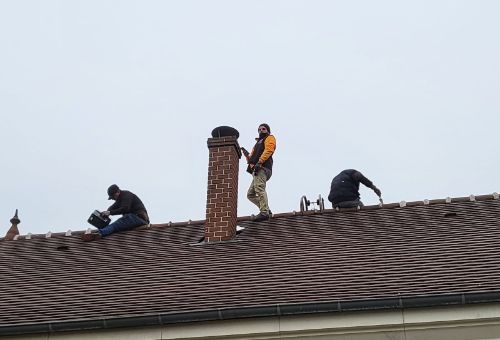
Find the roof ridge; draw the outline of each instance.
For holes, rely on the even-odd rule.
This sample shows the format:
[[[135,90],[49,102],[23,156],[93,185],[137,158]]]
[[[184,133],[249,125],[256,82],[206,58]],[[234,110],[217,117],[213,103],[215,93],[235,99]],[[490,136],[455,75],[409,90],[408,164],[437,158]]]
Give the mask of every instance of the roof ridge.
[[[369,210],[388,209],[443,204],[494,200],[498,200],[500,196],[496,191],[491,194],[479,195],[472,195],[461,197],[447,197],[443,199],[427,199],[407,202],[403,201],[392,203],[372,205],[354,208],[344,208],[326,209],[322,210],[316,209],[305,211],[296,211],[273,214],[273,218],[279,218],[295,216],[299,216],[318,215],[328,213],[351,212],[356,211]],[[13,240],[26,239],[57,238],[63,236],[78,236],[90,232],[91,228],[85,230],[73,231],[69,230],[65,232],[54,232],[49,231],[45,234],[35,234],[29,233],[25,235],[16,235]],[[171,227],[195,226],[204,225],[206,220],[190,220],[186,221],[176,222],[169,221],[169,223],[149,224],[135,229],[149,229]],[[237,217],[237,222],[250,221],[254,219],[255,215]],[[1,237],[0,242],[5,241],[5,237]]]

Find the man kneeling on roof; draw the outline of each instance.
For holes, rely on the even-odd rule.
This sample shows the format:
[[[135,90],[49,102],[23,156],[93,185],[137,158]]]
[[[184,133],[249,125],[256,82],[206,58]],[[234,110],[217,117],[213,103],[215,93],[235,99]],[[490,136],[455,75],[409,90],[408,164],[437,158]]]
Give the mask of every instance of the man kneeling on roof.
[[[333,179],[331,183],[331,188],[328,199],[332,204],[333,208],[350,208],[359,206],[363,206],[363,204],[360,200],[359,185],[361,183],[370,188],[381,198],[381,191],[368,179],[360,172],[354,169],[349,169],[341,172],[336,176]]]
[[[109,235],[113,233],[132,229],[142,225],[146,225],[149,224],[149,219],[146,208],[138,196],[131,192],[126,190],[121,190],[116,184],[112,184],[107,191],[109,200],[116,200],[106,211],[101,212],[101,215],[106,217],[110,215],[124,215],[114,222],[104,227],[99,229],[98,233],[84,234],[82,237],[84,241],[92,241]]]

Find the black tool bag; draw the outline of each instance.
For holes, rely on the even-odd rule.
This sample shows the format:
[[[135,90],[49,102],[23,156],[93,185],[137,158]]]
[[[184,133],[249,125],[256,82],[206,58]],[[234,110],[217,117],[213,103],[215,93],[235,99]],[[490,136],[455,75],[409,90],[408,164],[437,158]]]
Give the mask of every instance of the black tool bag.
[[[87,221],[90,224],[99,229],[103,228],[110,224],[111,220],[109,217],[102,216],[100,212],[96,209],[90,216]]]

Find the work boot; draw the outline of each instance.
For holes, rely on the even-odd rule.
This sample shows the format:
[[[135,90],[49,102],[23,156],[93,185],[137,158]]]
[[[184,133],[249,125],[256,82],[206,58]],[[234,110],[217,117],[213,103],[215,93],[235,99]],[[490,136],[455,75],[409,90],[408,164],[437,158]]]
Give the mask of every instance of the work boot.
[[[267,213],[260,212],[256,217],[255,215],[254,221],[256,222],[265,221],[270,219],[270,215],[271,214]]]
[[[82,237],[81,237],[83,241],[88,242],[98,240],[102,238],[101,234],[99,233],[90,233],[86,234],[83,234]]]

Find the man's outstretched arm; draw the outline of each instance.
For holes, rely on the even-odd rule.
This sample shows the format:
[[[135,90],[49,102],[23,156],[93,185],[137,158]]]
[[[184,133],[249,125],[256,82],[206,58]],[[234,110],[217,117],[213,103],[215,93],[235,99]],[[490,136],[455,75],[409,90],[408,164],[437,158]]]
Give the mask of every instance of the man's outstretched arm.
[[[357,180],[369,188],[371,188],[377,195],[377,196],[381,197],[381,191],[374,185],[372,181],[371,181],[367,178],[360,172],[359,171],[355,171],[352,176],[353,176],[354,179]]]

